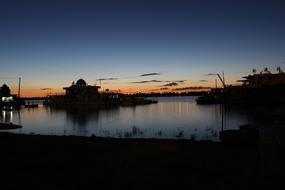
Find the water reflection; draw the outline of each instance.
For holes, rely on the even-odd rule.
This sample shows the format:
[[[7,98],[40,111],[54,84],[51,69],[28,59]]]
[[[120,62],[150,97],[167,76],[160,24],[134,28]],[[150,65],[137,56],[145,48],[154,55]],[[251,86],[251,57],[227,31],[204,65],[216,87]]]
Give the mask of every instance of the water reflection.
[[[0,119],[1,123],[13,123],[13,111],[8,111],[2,110],[1,112]]]
[[[143,136],[144,132],[139,128],[137,126],[133,126],[129,132],[128,131],[124,132],[124,137],[127,138],[131,138],[136,137]]]
[[[64,123],[64,128],[63,135],[75,135],[84,136],[97,135],[95,131],[96,127],[100,126],[100,117],[111,117],[116,114],[117,111],[118,113],[118,107],[114,106],[110,107],[100,107],[88,106],[84,105],[86,106],[52,107],[45,107],[46,111],[50,114],[51,118],[58,117],[60,113],[62,118],[65,122]],[[103,136],[109,136],[109,134],[108,130],[105,130]]]
[[[112,107],[104,108],[100,107],[84,106],[72,106],[68,107],[51,107],[50,110],[51,114],[56,114],[59,112],[63,112],[66,114],[67,122],[74,124],[72,125],[74,126],[85,127],[87,126],[89,121],[98,121],[99,115],[102,114],[107,114],[107,116],[110,116],[114,114],[114,113],[111,112],[118,112],[118,107]]]
[[[33,109],[21,109],[18,115],[16,112],[2,112],[0,119],[3,122],[12,122],[17,123],[21,121],[23,126],[22,130],[15,130],[16,133],[30,133],[50,135],[70,135],[89,136],[93,135],[103,137],[132,138],[157,138],[178,139],[209,140],[219,140],[219,132],[223,129],[238,129],[239,125],[250,124],[254,124],[268,120],[268,122],[281,122],[285,115],[283,107],[278,108],[274,107],[251,107],[239,106],[223,107],[219,105],[206,105],[200,106],[195,103],[195,97],[169,97],[165,98],[158,98],[158,104],[129,107],[96,108],[88,106],[78,107],[58,108],[41,106]]]
[[[231,116],[241,116],[245,118],[247,118],[248,123],[255,124],[269,124],[271,125],[281,123],[285,123],[285,105],[280,104],[282,105],[265,105],[267,106],[261,105],[256,105],[252,106],[244,105],[237,105],[225,106],[225,117],[226,119]]]

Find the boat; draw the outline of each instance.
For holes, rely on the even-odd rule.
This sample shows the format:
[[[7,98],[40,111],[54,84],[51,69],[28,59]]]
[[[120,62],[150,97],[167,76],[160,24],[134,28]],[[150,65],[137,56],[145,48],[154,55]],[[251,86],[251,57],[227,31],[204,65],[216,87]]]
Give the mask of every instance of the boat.
[[[220,103],[220,99],[217,97],[211,94],[207,94],[209,95],[199,96],[196,100],[197,104],[205,104],[203,105],[212,104],[218,104]]]
[[[124,97],[126,98],[121,98],[120,103],[121,106],[130,106],[145,105],[154,104],[158,103],[158,101],[149,99],[142,98],[132,97]]]
[[[15,129],[23,128],[22,127],[21,125],[17,125],[12,123],[0,123],[0,130],[4,130]]]
[[[271,73],[266,67],[263,72],[257,73],[254,69],[253,74],[247,76],[241,77],[244,79],[236,81],[241,84],[235,85],[226,85],[223,78],[218,75],[223,85],[223,88],[217,89],[212,89],[207,95],[197,98],[197,104],[203,104],[207,103],[210,104],[218,102],[226,104],[278,104],[282,103],[285,104],[285,73],[279,68],[277,67],[278,73]],[[215,96],[219,100],[217,101],[215,100]]]
[[[60,95],[49,96],[49,99],[44,102],[44,105],[55,106],[88,106],[88,105],[96,107],[121,106],[128,106],[145,105],[150,104],[157,103],[157,101],[143,98],[139,98],[134,96],[128,96],[121,94],[117,93],[113,93],[106,90],[105,92],[99,92],[100,86],[87,84],[83,79],[79,79],[76,83],[74,82],[68,87],[64,87],[65,93],[66,94]]]
[[[285,103],[285,74],[283,71],[279,71],[279,73],[271,73],[267,69],[262,73],[255,74],[244,76],[242,80],[238,80],[237,82],[241,82],[241,85],[230,85],[225,87],[223,92],[224,96],[224,102],[227,103],[281,103]]]

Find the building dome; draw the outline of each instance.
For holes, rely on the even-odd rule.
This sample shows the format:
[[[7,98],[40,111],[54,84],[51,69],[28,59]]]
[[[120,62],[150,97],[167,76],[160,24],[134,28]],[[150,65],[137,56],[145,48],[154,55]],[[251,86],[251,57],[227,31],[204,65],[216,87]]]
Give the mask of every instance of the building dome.
[[[0,88],[0,92],[1,96],[10,96],[10,88],[5,84]]]
[[[9,87],[5,84],[3,84],[1,88],[2,89],[9,89]]]
[[[84,81],[86,80],[80,79],[76,82],[77,87],[78,86],[87,86],[87,83]]]

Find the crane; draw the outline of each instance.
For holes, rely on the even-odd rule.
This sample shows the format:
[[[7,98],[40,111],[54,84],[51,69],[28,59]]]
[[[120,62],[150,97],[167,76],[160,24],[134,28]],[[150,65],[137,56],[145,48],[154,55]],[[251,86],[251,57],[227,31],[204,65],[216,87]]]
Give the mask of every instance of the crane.
[[[224,76],[224,72],[223,75],[223,76],[222,78],[218,72],[217,75],[221,82],[224,88],[226,87]]]
[[[217,75],[223,86],[224,89],[226,87],[224,75],[224,71],[223,73],[223,76],[222,76],[218,73],[214,74],[216,73],[210,73],[206,75],[208,76],[213,76]]]

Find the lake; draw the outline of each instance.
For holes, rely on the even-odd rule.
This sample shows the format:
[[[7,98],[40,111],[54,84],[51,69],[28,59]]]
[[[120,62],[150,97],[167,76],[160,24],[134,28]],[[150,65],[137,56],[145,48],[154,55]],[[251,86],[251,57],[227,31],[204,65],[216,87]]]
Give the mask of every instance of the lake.
[[[60,109],[41,105],[37,108],[24,108],[18,111],[2,111],[0,118],[0,122],[12,122],[16,124],[21,124],[24,128],[8,131],[15,133],[53,135],[65,135],[88,136],[94,135],[100,137],[135,138],[183,139],[208,140],[219,141],[219,132],[223,129],[238,129],[240,125],[251,123],[258,123],[260,120],[260,115],[265,114],[267,110],[259,113],[261,109],[256,108],[252,109],[238,107],[233,109],[224,108],[220,105],[197,105],[195,101],[196,97],[161,97],[152,99],[158,100],[158,104],[143,105],[132,107],[115,107],[103,109],[98,109],[90,107],[75,107]]]

